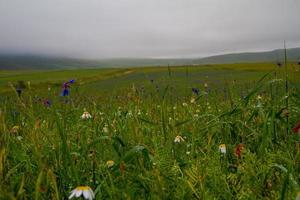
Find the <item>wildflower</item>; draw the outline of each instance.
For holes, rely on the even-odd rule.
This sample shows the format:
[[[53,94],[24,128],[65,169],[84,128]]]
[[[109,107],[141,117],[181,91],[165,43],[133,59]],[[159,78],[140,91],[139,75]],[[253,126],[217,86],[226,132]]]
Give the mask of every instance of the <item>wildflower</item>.
[[[51,105],[51,101],[49,99],[45,99],[43,102],[44,106],[46,107],[50,107]]]
[[[175,137],[174,142],[175,143],[180,143],[186,141],[179,135]]]
[[[221,144],[220,146],[219,144],[219,150],[222,154],[226,154],[226,145],[225,144]]]
[[[189,105],[188,104],[184,102],[184,103],[181,104],[185,107]]]
[[[110,132],[109,131],[107,126],[104,126],[103,128],[103,132],[106,133]]]
[[[191,98],[190,102],[193,104],[193,102],[194,104],[196,100],[194,99],[196,98]]]
[[[130,111],[126,114],[130,117],[132,116],[132,111]]]
[[[244,148],[244,145],[242,144],[238,144],[235,149],[235,155],[239,158],[241,158],[241,155]]]
[[[190,153],[192,152],[188,151],[187,150],[186,155],[190,155]]]
[[[64,82],[62,88],[63,90],[61,94],[61,96],[68,96],[69,94],[69,89],[70,87],[69,82],[65,82],[65,84]]]
[[[119,169],[121,173],[124,173],[126,169],[126,167],[124,162],[123,160],[120,164]]]
[[[107,167],[110,168],[114,166],[115,162],[112,160],[108,160],[106,163]]]
[[[196,95],[198,96],[199,94],[199,89],[195,88],[192,88],[192,92]]]
[[[257,100],[261,100],[262,98],[262,96],[258,95],[257,98]]]
[[[296,199],[296,200],[300,200],[300,192],[298,192]],[[300,62],[300,61],[299,60],[299,62]]]
[[[91,200],[95,198],[95,195],[91,188],[88,186],[79,186],[77,187],[73,190],[71,192],[71,196],[70,194],[69,199],[72,199],[74,197],[78,198],[79,197],[82,195],[84,198],[85,199]]]
[[[72,79],[67,82],[63,83],[62,90],[63,88],[62,94],[61,92],[61,96],[68,96],[69,94],[69,89],[71,86],[69,85],[75,83],[75,81],[76,80]]]
[[[23,138],[22,136],[17,136],[17,138],[20,142]]]
[[[19,126],[13,126],[11,130],[11,133],[18,133],[19,129]]]
[[[282,110],[281,108],[281,116],[284,117],[288,117],[289,115],[290,114],[288,109],[287,108],[283,108]]]
[[[204,87],[207,88],[208,86],[208,84],[206,83],[204,83]]]
[[[41,125],[41,123],[39,119],[35,124],[34,128],[37,129],[39,129]]]
[[[85,111],[82,115],[81,118],[84,119],[88,119],[92,118],[92,117],[89,112]]]
[[[300,122],[298,122],[294,128],[291,130],[295,133],[300,133]]]

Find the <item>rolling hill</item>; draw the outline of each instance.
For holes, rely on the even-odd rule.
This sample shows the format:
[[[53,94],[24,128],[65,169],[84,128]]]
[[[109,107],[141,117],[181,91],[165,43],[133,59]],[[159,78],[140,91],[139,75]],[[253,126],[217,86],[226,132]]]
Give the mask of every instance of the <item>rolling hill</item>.
[[[226,54],[207,57],[202,58],[168,59],[142,58],[118,58],[112,59],[90,60],[78,59],[72,58],[39,56],[35,55],[0,55],[0,69],[61,69],[84,68],[100,68],[123,67],[153,66],[180,65],[212,64],[244,63],[267,62],[275,62],[280,61],[281,63],[284,59],[284,49],[280,49],[276,50],[263,52],[252,52],[242,53]],[[288,61],[291,62],[297,62],[300,58],[300,48],[293,48],[291,49],[287,49]]]

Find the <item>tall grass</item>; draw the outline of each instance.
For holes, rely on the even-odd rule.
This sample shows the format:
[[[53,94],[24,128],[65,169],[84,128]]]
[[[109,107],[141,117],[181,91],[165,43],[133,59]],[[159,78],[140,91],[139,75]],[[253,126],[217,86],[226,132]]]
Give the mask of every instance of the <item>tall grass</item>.
[[[0,199],[66,199],[73,188],[79,185],[88,185],[95,191],[97,199],[294,199],[299,190],[300,176],[300,163],[299,134],[292,133],[288,127],[292,127],[300,119],[299,94],[299,80],[291,80],[289,91],[289,115],[288,126],[285,113],[286,104],[285,75],[280,69],[276,69],[276,78],[273,71],[253,80],[239,80],[238,77],[226,78],[226,84],[215,84],[212,72],[205,81],[209,88],[204,88],[203,83],[193,81],[195,69],[183,69],[180,73],[169,66],[163,73],[170,78],[154,79],[154,84],[147,80],[134,86],[128,85],[112,92],[106,96],[94,93],[87,94],[78,89],[78,93],[73,93],[67,98],[56,96],[52,92],[48,94],[52,101],[52,106],[46,108],[39,99],[43,94],[34,88],[19,98],[9,94],[1,99],[0,132]],[[85,109],[91,113],[92,119],[82,120],[80,117]],[[236,148],[240,144],[244,145],[240,158],[235,154]],[[221,154],[218,149],[220,144],[226,144],[227,154]],[[199,88],[201,92],[198,96],[191,91],[192,86]],[[175,136],[180,136],[185,140],[179,143],[174,142]],[[114,166],[109,168],[106,164],[108,160],[114,160]],[[15,132],[13,126],[20,126]]]

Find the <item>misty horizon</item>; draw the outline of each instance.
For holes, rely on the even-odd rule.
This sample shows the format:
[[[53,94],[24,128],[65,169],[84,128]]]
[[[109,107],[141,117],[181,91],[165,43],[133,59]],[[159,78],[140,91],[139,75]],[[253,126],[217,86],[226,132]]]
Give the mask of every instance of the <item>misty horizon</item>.
[[[34,55],[88,59],[135,58],[199,58],[230,53],[270,51],[283,48],[283,41],[286,40],[287,48],[300,47],[300,14],[298,10],[300,2],[295,0],[267,0],[263,1],[257,0],[248,1],[232,0],[225,1],[213,0],[190,1],[176,0],[155,0],[142,2],[138,0],[101,1],[93,0],[88,1],[78,0],[48,0],[42,1],[28,0],[23,2],[16,0],[0,0],[0,9],[1,13],[0,24],[1,28],[0,41],[0,54],[9,54]]]

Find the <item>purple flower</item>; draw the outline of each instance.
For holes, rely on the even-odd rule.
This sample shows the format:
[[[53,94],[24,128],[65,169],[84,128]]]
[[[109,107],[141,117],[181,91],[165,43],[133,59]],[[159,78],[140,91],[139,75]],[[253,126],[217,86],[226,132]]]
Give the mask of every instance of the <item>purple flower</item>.
[[[71,80],[70,79],[68,83],[72,83],[71,84],[76,82],[74,81],[76,80],[72,79]]]
[[[71,88],[70,87],[69,82],[65,82],[65,84],[64,82],[62,88],[65,89]]]
[[[49,99],[45,99],[43,102],[46,107],[50,107],[51,105],[51,101]]]
[[[192,88],[192,92],[198,96],[199,94],[199,89],[197,88]]]
[[[66,88],[65,90],[64,88],[61,94],[61,96],[69,96],[69,90]]]

